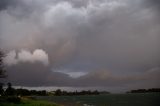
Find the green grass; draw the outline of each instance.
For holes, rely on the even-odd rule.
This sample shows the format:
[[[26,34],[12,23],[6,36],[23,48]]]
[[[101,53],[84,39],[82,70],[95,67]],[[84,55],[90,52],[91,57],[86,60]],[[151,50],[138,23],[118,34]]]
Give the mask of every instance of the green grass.
[[[0,103],[0,106],[60,106],[56,104],[55,104],[52,102],[45,101],[41,100],[34,100],[26,98],[22,98],[21,102],[19,103]]]

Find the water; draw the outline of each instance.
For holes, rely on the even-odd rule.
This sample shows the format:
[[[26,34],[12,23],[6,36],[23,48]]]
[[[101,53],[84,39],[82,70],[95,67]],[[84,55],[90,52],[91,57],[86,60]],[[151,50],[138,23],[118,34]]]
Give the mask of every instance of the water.
[[[116,94],[100,95],[95,95],[77,96],[54,96],[42,97],[38,97],[36,98],[41,99],[55,102],[64,106],[160,106],[160,93],[151,93],[147,94]]]

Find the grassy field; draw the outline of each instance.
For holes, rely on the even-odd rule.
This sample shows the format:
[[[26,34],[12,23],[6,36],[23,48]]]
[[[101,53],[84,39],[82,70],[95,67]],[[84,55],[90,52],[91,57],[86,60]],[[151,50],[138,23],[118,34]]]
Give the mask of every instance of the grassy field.
[[[91,96],[59,96],[43,97],[36,97],[39,99],[51,101],[53,101],[64,106],[160,106],[160,94],[155,94],[157,93],[151,94],[152,93],[147,94],[147,93],[145,94],[114,94]]]
[[[0,103],[0,106],[60,106],[56,104],[55,104],[52,102],[40,100],[35,100],[26,98],[22,98],[20,103],[11,103],[5,102],[7,103]]]

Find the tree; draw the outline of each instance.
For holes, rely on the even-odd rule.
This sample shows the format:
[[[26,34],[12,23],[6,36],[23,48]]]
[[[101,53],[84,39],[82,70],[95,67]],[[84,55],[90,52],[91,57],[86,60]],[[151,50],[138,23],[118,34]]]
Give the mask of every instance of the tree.
[[[57,89],[55,92],[56,97],[57,96],[61,96],[62,94],[62,93],[61,89]]]
[[[3,60],[5,56],[3,52],[1,50],[0,52],[0,78],[5,78],[6,77],[5,72],[6,72],[4,68],[4,64]]]
[[[0,84],[0,95],[4,95],[4,91],[3,86],[5,84],[1,83]]]
[[[12,96],[16,94],[14,93],[16,93],[14,88],[12,88],[12,84],[11,83],[7,83],[8,86],[5,92],[5,94],[8,96]]]
[[[0,53],[0,78],[5,78],[6,77],[5,72],[3,60],[4,58],[4,54],[1,50]],[[3,85],[4,85],[1,81],[0,84],[0,95],[3,95],[4,94]]]

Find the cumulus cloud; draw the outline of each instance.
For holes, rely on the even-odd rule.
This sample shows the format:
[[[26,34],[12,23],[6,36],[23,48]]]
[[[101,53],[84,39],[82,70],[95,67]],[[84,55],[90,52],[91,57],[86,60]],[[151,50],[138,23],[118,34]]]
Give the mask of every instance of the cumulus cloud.
[[[48,54],[44,51],[41,49],[36,49],[35,52],[34,50],[32,54],[30,51],[25,50],[21,50],[21,51],[17,53],[14,51],[9,52],[5,58],[5,60],[4,58],[6,64],[9,65],[14,65],[19,63],[20,62],[32,62],[30,63],[40,62],[44,64],[44,65],[48,65],[49,63]]]
[[[16,52],[15,51],[11,51],[11,53],[10,51],[4,59],[4,63],[9,65],[13,65],[17,64],[17,60],[15,59],[16,55]]]

